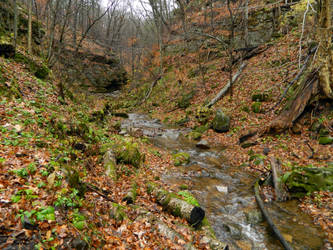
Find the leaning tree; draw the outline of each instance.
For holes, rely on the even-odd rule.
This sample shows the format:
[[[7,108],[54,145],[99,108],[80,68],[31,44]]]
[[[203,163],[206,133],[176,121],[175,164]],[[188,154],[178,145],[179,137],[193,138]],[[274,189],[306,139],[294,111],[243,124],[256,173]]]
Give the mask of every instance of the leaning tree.
[[[298,119],[303,112],[306,106],[320,99],[333,99],[333,58],[332,35],[332,12],[331,10],[333,2],[332,0],[316,0],[317,10],[317,19],[318,21],[314,31],[314,38],[316,45],[310,52],[307,59],[311,59],[306,61],[301,71],[295,79],[294,84],[295,91],[291,102],[287,104],[287,106],[271,123],[265,130],[265,132],[280,131],[292,127],[294,122]],[[311,66],[307,66],[308,61],[312,61],[312,63],[308,63]],[[306,4],[310,4],[309,0]]]

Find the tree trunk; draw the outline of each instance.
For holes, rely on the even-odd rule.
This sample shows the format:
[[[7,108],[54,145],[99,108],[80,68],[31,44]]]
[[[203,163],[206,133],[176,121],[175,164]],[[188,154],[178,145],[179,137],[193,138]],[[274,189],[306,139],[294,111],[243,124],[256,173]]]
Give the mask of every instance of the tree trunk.
[[[17,0],[15,0],[13,1],[14,5],[14,28],[13,26],[14,32],[14,48],[16,52],[17,39],[17,35],[18,19],[18,13],[17,4]]]
[[[31,43],[32,39],[32,1],[34,0],[29,0],[28,5],[28,53],[31,54],[32,52],[32,47]]]
[[[264,129],[263,133],[272,132],[280,132],[293,126],[293,124],[303,112],[306,106],[310,103],[313,98],[319,94],[322,94],[324,98],[333,99],[333,94],[332,90],[333,82],[333,61],[332,38],[331,15],[331,0],[318,1],[318,9],[319,23],[317,30],[316,38],[318,45],[317,59],[313,64],[313,68],[309,69],[305,79],[301,82],[296,90],[296,93],[292,102],[287,104],[291,107],[284,110],[278,117],[274,119],[268,127]]]
[[[332,90],[333,82],[333,55],[332,44],[331,9],[331,0],[322,0],[321,2],[319,20],[319,27],[317,33],[319,46],[318,53],[318,62],[321,67],[319,71],[319,84],[324,94],[327,98],[333,99],[333,94]]]

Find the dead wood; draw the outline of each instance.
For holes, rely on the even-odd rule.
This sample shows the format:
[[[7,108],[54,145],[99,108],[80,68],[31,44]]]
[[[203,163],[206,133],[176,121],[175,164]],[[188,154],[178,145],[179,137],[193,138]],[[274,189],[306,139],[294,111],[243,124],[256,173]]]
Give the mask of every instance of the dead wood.
[[[145,102],[150,96],[154,87],[156,86],[158,82],[162,77],[160,74],[152,83],[149,89],[141,103],[141,104]]]
[[[246,66],[247,64],[243,62],[240,67],[236,74],[232,77],[232,81],[229,81],[227,84],[206,106],[206,107],[210,108],[211,107],[223,97],[227,92],[232,85],[238,78],[239,77]]]
[[[296,91],[295,99],[293,100],[289,109],[285,109],[281,114],[270,123],[268,127],[264,129],[263,133],[280,132],[288,128],[291,128],[293,124],[299,117],[302,113],[312,97],[318,94],[318,82],[317,69],[309,74]]]

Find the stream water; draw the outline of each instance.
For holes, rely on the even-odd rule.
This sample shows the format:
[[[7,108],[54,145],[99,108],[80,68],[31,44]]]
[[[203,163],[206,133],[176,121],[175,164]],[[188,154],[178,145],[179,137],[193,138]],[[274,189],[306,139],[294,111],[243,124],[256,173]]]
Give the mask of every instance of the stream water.
[[[151,142],[160,148],[175,151],[188,152],[191,157],[190,163],[183,167],[179,167],[177,171],[167,173],[161,178],[167,183],[180,185],[185,182],[190,184],[190,191],[198,200],[200,204],[204,209],[218,239],[229,244],[230,249],[282,249],[281,245],[272,235],[265,222],[260,221],[260,212],[257,207],[254,196],[252,186],[256,177],[238,167],[227,166],[223,149],[217,147],[204,150],[196,147],[194,143],[186,139],[184,135],[187,131],[183,129],[166,127],[157,120],[151,119],[145,115],[137,114],[130,114],[128,119],[124,120],[121,128],[129,133],[140,130],[142,134],[150,138]],[[274,204],[267,204],[268,209],[275,223],[294,249],[322,249],[324,236],[321,230],[313,225],[311,218],[299,210],[295,200],[282,203]]]

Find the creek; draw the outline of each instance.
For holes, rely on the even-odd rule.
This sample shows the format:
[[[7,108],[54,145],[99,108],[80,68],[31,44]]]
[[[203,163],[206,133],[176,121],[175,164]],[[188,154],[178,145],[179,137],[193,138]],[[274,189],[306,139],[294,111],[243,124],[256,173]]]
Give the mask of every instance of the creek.
[[[162,124],[157,120],[152,119],[145,115],[137,114],[129,114],[129,118],[124,120],[121,127],[123,131],[130,134],[138,131],[149,139],[155,146],[169,151],[186,152],[190,155],[190,163],[185,166],[178,167],[176,171],[166,172],[161,178],[165,183],[178,185],[189,183],[190,191],[198,200],[214,230],[217,238],[221,241],[228,243],[230,249],[283,249],[279,242],[272,235],[266,223],[260,220],[261,216],[254,197],[253,185],[257,177],[238,166],[231,166],[226,164],[226,158],[223,147],[213,147],[204,150],[197,148],[195,142],[189,140],[184,136],[189,130],[177,128],[171,128]],[[301,212],[295,200],[281,203],[266,203],[266,207],[276,225],[294,249],[321,249],[324,241],[324,235],[320,228],[315,226],[309,216]]]

